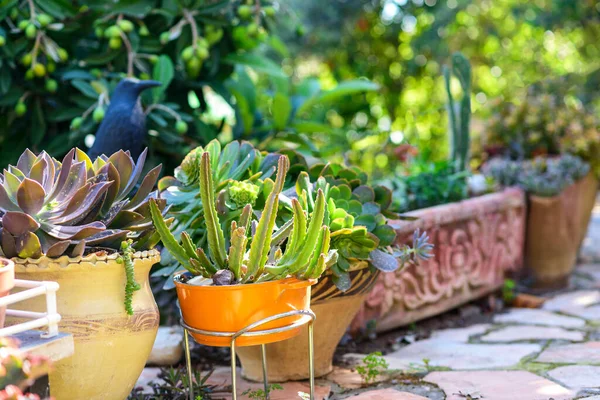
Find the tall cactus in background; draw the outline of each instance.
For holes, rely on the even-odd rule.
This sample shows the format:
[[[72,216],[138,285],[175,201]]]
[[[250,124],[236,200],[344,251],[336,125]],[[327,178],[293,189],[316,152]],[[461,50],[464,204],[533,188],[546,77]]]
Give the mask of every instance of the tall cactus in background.
[[[470,135],[469,131],[470,127],[471,103],[471,67],[467,58],[461,52],[455,52],[451,58],[451,66],[444,65],[443,72],[448,99],[449,127],[451,138],[451,160],[457,172],[468,170],[470,141]],[[454,100],[451,90],[451,74],[455,75],[459,81],[462,88],[462,97],[458,103]]]

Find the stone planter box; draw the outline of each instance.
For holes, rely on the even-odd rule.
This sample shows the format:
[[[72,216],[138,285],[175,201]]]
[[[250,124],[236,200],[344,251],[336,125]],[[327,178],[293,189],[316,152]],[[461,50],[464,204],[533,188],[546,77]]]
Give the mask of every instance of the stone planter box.
[[[414,211],[406,214],[419,218],[414,221],[398,221],[391,224],[397,228],[398,243],[411,244],[413,231],[418,228],[427,231],[434,246],[434,257],[417,265],[411,265],[400,271],[380,274],[374,287],[351,326],[355,331],[366,326],[369,321],[375,321],[376,331],[382,332],[433,316],[490,293],[502,287],[507,272],[520,270],[523,265],[526,211],[526,199],[522,189],[510,188],[503,191],[445,205]]]

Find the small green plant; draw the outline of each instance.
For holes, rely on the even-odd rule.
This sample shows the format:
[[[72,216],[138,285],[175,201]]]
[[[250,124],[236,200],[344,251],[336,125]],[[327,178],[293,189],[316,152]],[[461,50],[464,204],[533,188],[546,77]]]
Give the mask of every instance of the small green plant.
[[[362,361],[363,365],[356,366],[356,371],[360,374],[362,379],[365,384],[369,384],[375,382],[378,377],[388,369],[389,365],[384,358],[381,352],[373,352],[366,356]]]
[[[188,400],[189,394],[189,382],[187,372],[185,368],[163,368],[159,373],[156,381],[151,381],[148,385],[153,393],[142,393],[142,388],[134,388],[132,392],[127,399],[130,400],[155,400],[159,399],[178,400]],[[194,370],[193,376],[195,400],[208,400],[212,394],[217,392],[216,387],[206,383],[213,371],[204,372],[199,370]]]
[[[249,389],[243,392],[242,395],[244,395],[248,397],[253,400],[259,400],[268,399],[271,392],[275,390],[283,390],[282,386],[278,384],[271,384],[267,386],[267,389],[266,394],[263,389],[259,389],[255,390]]]
[[[514,280],[510,279],[505,279],[504,282],[502,291],[503,297],[504,302],[507,304],[511,304],[514,300],[516,296],[515,290],[516,284]]]

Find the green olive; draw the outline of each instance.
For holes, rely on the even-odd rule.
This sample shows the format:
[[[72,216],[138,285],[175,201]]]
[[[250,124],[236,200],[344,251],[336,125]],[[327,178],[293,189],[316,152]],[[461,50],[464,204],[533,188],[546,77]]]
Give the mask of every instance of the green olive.
[[[24,115],[27,111],[27,106],[22,102],[20,101],[16,104],[15,109],[16,115],[20,117]]]
[[[197,47],[195,53],[196,55],[201,61],[207,59],[209,56],[209,52],[207,48],[203,47]]]
[[[175,125],[175,126],[177,133],[182,134],[186,133],[188,129],[188,127],[187,123],[182,120],[178,120]]]
[[[120,37],[114,37],[109,40],[109,47],[112,49],[120,49],[122,45],[122,41]]]
[[[139,35],[143,37],[149,36],[150,34],[149,30],[148,29],[145,25],[142,25],[139,30]]]
[[[59,57],[62,62],[66,62],[67,61],[69,56],[67,51],[63,48],[59,48],[57,51]]]
[[[25,30],[25,34],[28,39],[33,39],[35,38],[37,33],[37,29],[35,25],[33,24],[28,24],[28,25]]]
[[[81,117],[77,117],[72,120],[71,125],[70,124],[71,129],[76,130],[80,128],[83,122],[83,118]]]
[[[251,23],[246,26],[247,31],[247,34],[250,36],[256,36],[258,32],[258,25],[255,23]]]
[[[48,79],[46,82],[45,87],[47,91],[51,93],[55,93],[56,92],[58,88],[58,84],[56,80],[52,79]]]
[[[160,35],[159,39],[161,43],[161,44],[165,44],[169,42],[170,40],[170,36],[169,32],[164,32]]]
[[[55,71],[56,67],[55,63],[51,61],[48,61],[46,67],[48,73],[53,73]]]
[[[41,77],[45,76],[46,72],[45,64],[37,63],[32,67],[33,72],[36,77]]]
[[[18,24],[18,28],[19,30],[24,31],[27,27],[29,25],[29,21],[27,20],[21,20]]]
[[[41,27],[45,27],[51,23],[52,22],[52,18],[50,15],[46,14],[40,14],[38,15],[37,16],[37,20],[39,23]]]
[[[252,14],[252,7],[248,5],[242,5],[238,8],[237,12],[239,17],[242,19],[246,20],[250,18]]]
[[[131,21],[123,19],[118,22],[118,27],[122,30],[127,33],[132,32],[134,29],[134,25]]]
[[[21,58],[21,62],[24,66],[28,67],[27,66],[31,65],[32,61],[32,55],[31,53],[27,53]]]
[[[271,6],[266,6],[268,7],[264,7],[263,10],[266,16],[269,17],[274,17],[276,13],[275,8]]]
[[[181,52],[181,56],[183,60],[187,62],[188,61],[194,56],[194,50],[192,46],[188,46]]]
[[[6,40],[5,37],[0,35],[0,47],[4,46],[6,44]]]
[[[105,115],[105,113],[104,109],[100,106],[96,108],[95,108],[92,115],[93,119],[96,123],[100,123],[103,119]]]
[[[25,80],[30,80],[34,79],[35,76],[33,71],[32,69],[28,69],[25,74]]]

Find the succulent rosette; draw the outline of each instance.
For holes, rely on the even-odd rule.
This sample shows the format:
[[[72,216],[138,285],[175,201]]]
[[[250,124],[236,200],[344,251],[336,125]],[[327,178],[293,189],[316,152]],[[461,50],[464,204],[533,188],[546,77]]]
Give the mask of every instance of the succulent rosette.
[[[431,248],[427,235],[416,232],[419,239],[414,242],[418,247],[410,248],[406,246],[401,247],[395,246],[396,232],[388,223],[388,218],[401,218],[389,209],[392,203],[392,194],[388,188],[381,186],[371,186],[367,184],[367,174],[355,167],[347,168],[339,164],[316,164],[307,172],[301,172],[295,186],[283,193],[289,199],[281,201],[290,208],[290,199],[298,197],[307,214],[312,212],[315,200],[314,196],[317,191],[323,191],[327,200],[326,222],[331,230],[331,247],[338,252],[337,262],[331,266],[334,281],[339,290],[347,290],[350,286],[349,272],[355,261],[367,261],[372,267],[385,272],[394,271],[410,260],[415,258],[428,259]]]
[[[20,157],[16,166],[10,165],[0,176],[1,249],[6,257],[38,258],[44,255],[51,257],[82,255],[87,248],[104,248],[117,251],[124,240],[131,240],[134,248],[141,250],[151,248],[159,241],[153,227],[148,202],[149,198],[158,196],[153,189],[158,179],[161,166],[155,167],[142,177],[147,150],[143,152],[135,163],[128,152],[120,151],[108,156],[102,155],[93,161],[80,149],[72,149],[60,162],[43,152],[37,155],[27,149]],[[166,204],[165,200],[158,200],[159,208],[163,211]]]

